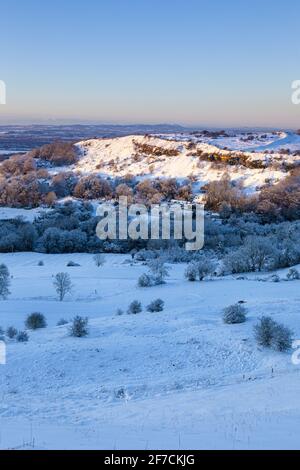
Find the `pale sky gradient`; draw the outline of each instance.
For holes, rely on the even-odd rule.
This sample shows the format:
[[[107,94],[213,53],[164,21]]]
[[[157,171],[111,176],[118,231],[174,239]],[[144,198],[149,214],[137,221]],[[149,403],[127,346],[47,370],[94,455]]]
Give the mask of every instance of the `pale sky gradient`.
[[[114,123],[175,123],[226,127],[237,126],[300,127],[300,107],[291,104],[291,83],[300,78],[300,51],[299,32],[300,2],[295,0],[278,1],[238,0],[89,0],[66,1],[11,0],[0,5],[0,79],[5,81],[7,86],[7,106],[0,106],[0,123],[57,119]]]

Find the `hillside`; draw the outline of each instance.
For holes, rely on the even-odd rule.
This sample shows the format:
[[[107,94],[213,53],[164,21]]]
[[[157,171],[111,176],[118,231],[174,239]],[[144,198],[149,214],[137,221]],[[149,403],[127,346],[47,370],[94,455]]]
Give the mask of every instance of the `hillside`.
[[[110,139],[97,139],[80,142],[76,145],[80,152],[80,159],[74,170],[84,174],[99,173],[113,177],[130,174],[139,176],[184,178],[191,177],[202,186],[210,181],[219,180],[225,173],[229,172],[231,180],[242,182],[246,190],[250,192],[258,190],[266,184],[274,184],[286,176],[288,167],[294,165],[299,161],[299,157],[294,155],[283,155],[279,153],[268,154],[259,152],[254,153],[250,152],[225,150],[210,144],[184,140],[182,136],[178,135],[172,139],[155,136],[132,136]]]

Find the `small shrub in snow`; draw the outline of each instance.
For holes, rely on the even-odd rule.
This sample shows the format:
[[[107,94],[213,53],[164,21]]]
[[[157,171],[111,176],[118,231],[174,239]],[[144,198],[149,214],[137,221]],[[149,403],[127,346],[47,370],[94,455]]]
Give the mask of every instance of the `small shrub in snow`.
[[[193,282],[197,280],[198,271],[197,266],[198,265],[194,262],[190,262],[192,263],[189,263],[186,269],[184,274],[186,279],[189,281]]]
[[[115,398],[120,399],[126,399],[127,395],[127,394],[124,388],[122,387],[119,389],[115,390],[114,394],[115,396]]]
[[[265,316],[260,319],[260,323],[254,326],[255,338],[258,344],[264,347],[270,347],[278,351],[285,351],[291,348],[292,342],[292,332],[288,328],[283,325],[276,322],[270,317]]]
[[[147,311],[150,312],[159,312],[163,311],[164,307],[164,301],[161,299],[155,299],[157,300],[153,300],[147,307]]]
[[[8,327],[6,331],[6,335],[9,339],[13,339],[17,337],[18,332],[16,328],[12,326]]]
[[[72,261],[70,261],[67,263],[67,267],[78,267],[81,265],[77,263]]]
[[[57,323],[57,326],[63,326],[69,323],[68,321],[64,319],[60,319]]]
[[[277,274],[273,274],[270,278],[270,281],[273,282],[277,283],[280,282],[280,278]]]
[[[96,266],[99,267],[103,266],[105,262],[105,256],[103,254],[99,253],[100,254],[96,254],[93,258]]]
[[[44,266],[44,262],[42,260],[38,262],[38,266]]]
[[[138,287],[150,287],[154,285],[154,282],[153,277],[145,273],[141,275],[138,280]]]
[[[223,315],[223,319],[224,323],[229,324],[235,324],[244,323],[246,320],[247,309],[242,305],[240,304],[234,304],[224,309]]]
[[[117,308],[117,313],[116,311],[117,316],[121,316],[125,313],[124,312],[123,310],[119,308],[118,310]]]
[[[300,275],[299,271],[295,268],[291,268],[288,272],[287,275],[287,279],[290,280],[298,280],[300,279]]]
[[[46,328],[47,324],[46,320],[44,315],[38,312],[34,312],[28,316],[25,322],[25,325],[27,329],[35,330],[37,329]]]
[[[129,306],[127,312],[129,314],[137,314],[142,312],[142,306],[140,301],[134,300]]]
[[[82,337],[84,337],[88,335],[88,318],[86,317],[77,316],[73,319],[72,324],[70,327],[70,336],[77,337],[77,338]]]
[[[62,301],[67,293],[71,293],[72,287],[71,279],[68,273],[57,273],[55,277],[54,284],[53,282],[56,291],[59,297],[59,300]]]
[[[28,342],[29,338],[28,333],[25,331],[21,331],[17,333],[16,340],[19,342]]]

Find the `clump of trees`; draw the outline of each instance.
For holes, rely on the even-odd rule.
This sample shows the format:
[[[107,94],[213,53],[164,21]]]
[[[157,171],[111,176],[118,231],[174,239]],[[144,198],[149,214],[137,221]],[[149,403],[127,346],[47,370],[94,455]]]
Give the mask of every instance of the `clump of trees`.
[[[73,195],[77,198],[82,199],[93,199],[112,198],[112,188],[109,182],[105,179],[98,176],[93,175],[89,175],[81,178],[80,179],[75,186],[73,191]]]
[[[57,141],[50,144],[43,145],[42,147],[35,149],[28,153],[29,157],[46,161],[50,163],[54,166],[60,166],[71,165],[75,163],[78,159],[78,153],[75,146],[71,142]]]

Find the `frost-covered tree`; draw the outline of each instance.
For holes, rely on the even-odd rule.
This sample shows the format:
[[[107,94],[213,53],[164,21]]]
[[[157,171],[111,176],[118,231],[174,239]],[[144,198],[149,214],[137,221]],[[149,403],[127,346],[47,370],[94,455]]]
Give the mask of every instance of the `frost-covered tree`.
[[[245,255],[247,258],[251,271],[261,271],[267,267],[268,260],[270,259],[271,255],[274,255],[274,246],[272,243],[272,241],[262,237],[253,237],[255,236],[246,238],[245,247]]]
[[[71,279],[68,273],[64,273],[62,272],[56,274],[55,279],[53,284],[58,295],[60,301],[63,301],[67,293],[71,293],[72,287]]]
[[[169,269],[161,258],[158,258],[153,260],[149,263],[149,267],[152,273],[155,285],[159,285],[165,283],[165,279],[169,276]]]
[[[4,264],[0,264],[0,297],[5,300],[8,296],[10,293],[9,289],[10,283],[10,274],[8,269],[6,265]]]
[[[198,270],[197,263],[193,261],[194,262],[189,263],[186,269],[184,274],[186,279],[189,281],[193,282],[197,280]]]
[[[102,253],[98,253],[96,254],[95,254],[93,258],[96,266],[99,267],[103,266],[105,262],[105,257]]]
[[[201,281],[203,280],[205,276],[213,274],[216,268],[216,263],[212,260],[206,255],[201,255],[201,256],[196,263],[198,274],[199,280]]]
[[[153,276],[150,275],[146,273],[143,273],[138,279],[138,287],[150,287],[154,285],[154,281]]]

